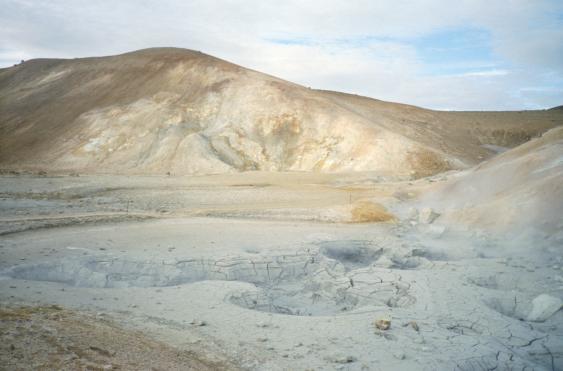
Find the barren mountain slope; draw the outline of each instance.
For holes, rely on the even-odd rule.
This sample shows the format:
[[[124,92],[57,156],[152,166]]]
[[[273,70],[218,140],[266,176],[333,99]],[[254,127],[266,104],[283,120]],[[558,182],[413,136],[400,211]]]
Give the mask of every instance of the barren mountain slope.
[[[436,192],[429,193],[427,202],[445,214],[444,220],[448,220],[484,230],[506,232],[514,241],[524,241],[539,234],[547,239],[552,239],[555,245],[561,246],[563,239],[563,222],[561,218],[563,211],[563,126],[549,131],[542,136],[504,153],[456,177],[452,181],[438,185]]]
[[[36,59],[0,71],[0,166],[5,169],[153,174],[200,174],[250,170],[343,171],[380,171],[394,175],[423,176],[454,168],[464,168],[491,156],[496,148],[484,145],[513,147],[563,122],[563,111],[492,113],[456,113],[432,111],[345,94],[314,90],[246,69],[198,52],[182,49],[160,48],[143,50],[118,56],[69,60]]]

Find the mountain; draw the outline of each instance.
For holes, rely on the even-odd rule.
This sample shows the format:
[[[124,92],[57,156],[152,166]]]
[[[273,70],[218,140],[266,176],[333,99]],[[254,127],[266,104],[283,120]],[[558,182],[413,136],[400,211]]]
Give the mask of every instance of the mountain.
[[[115,56],[74,59],[35,59],[0,71],[0,168],[95,173],[156,174],[202,174],[257,170],[266,171],[317,171],[321,172],[376,171],[392,175],[421,177],[452,169],[468,168],[493,155],[500,149],[516,146],[556,126],[563,124],[563,111],[483,112],[440,112],[348,94],[311,89],[242,67],[196,51],[171,48],[154,48]]]

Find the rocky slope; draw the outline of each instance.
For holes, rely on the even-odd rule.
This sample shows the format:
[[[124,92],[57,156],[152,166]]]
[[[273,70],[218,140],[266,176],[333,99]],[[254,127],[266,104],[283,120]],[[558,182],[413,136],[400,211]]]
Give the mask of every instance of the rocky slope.
[[[477,229],[501,232],[515,245],[520,244],[529,250],[531,246],[548,243],[552,246],[561,246],[563,241],[563,223],[560,217],[563,213],[563,126],[549,131],[542,136],[501,154],[468,171],[461,173],[446,183],[437,185],[435,191],[427,194],[424,201],[436,208],[443,214],[442,221],[449,219],[453,223],[469,226],[473,230]]]
[[[310,89],[238,66],[198,52],[183,49],[159,48],[138,51],[117,56],[68,60],[36,59],[0,71],[0,168],[100,173],[155,174],[203,174],[253,170],[338,172],[345,171],[377,171],[399,176],[420,176],[471,166],[492,155],[501,147],[513,147],[563,122],[563,111],[513,112],[438,112],[351,95]]]

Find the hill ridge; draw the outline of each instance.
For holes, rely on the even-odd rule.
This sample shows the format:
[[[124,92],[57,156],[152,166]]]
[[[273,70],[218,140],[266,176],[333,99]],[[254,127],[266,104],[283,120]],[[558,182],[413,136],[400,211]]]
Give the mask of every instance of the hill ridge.
[[[312,89],[234,64],[198,51],[169,47],[144,49],[113,56],[70,59],[35,59],[0,71],[0,169],[43,169],[51,171],[68,171],[143,174],[204,174],[254,170],[269,171],[375,171],[397,176],[418,177],[471,166],[495,154],[486,145],[513,147],[563,123],[563,113],[556,111],[506,112],[441,112],[344,93]]]

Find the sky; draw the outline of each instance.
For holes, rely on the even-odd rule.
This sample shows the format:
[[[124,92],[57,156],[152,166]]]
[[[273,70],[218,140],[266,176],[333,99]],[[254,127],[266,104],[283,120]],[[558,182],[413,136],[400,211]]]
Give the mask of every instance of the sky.
[[[68,58],[117,54],[149,47],[170,46],[194,49],[263,72],[313,88],[336,90],[435,109],[456,110],[498,110],[543,109],[563,104],[563,0],[436,0],[416,1],[394,0],[246,0],[111,0],[0,0],[0,67],[7,67],[24,60],[35,58]]]

